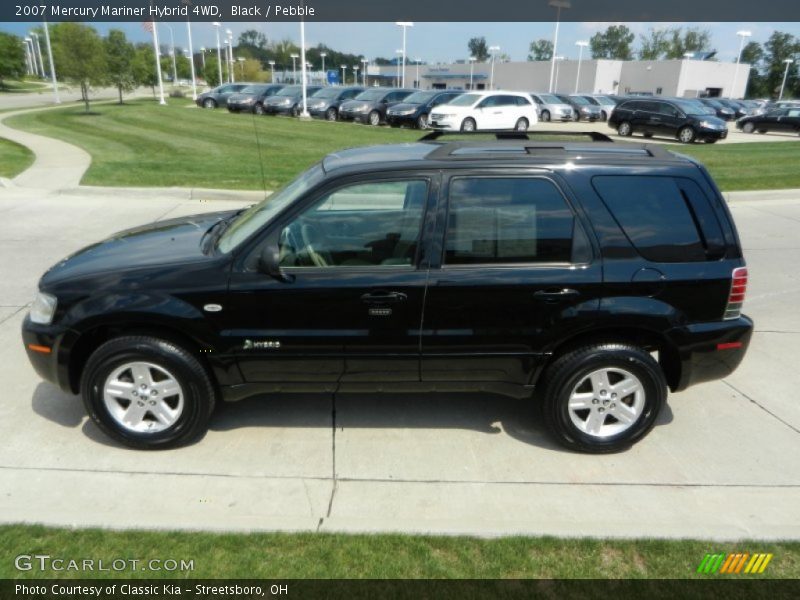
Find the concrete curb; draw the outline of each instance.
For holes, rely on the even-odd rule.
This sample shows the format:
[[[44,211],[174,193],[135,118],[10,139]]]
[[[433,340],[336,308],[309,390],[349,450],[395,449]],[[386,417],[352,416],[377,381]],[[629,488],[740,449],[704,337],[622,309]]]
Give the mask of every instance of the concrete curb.
[[[258,202],[270,195],[272,191],[254,191],[199,188],[169,187],[115,187],[93,186],[79,186],[56,191],[57,195],[68,196],[107,196],[117,198],[124,197],[131,198],[154,197],[179,201],[219,201]]]
[[[794,201],[800,198],[800,189],[782,189],[780,190],[759,190],[739,191],[723,192],[722,195],[728,203],[734,203],[750,201]]]

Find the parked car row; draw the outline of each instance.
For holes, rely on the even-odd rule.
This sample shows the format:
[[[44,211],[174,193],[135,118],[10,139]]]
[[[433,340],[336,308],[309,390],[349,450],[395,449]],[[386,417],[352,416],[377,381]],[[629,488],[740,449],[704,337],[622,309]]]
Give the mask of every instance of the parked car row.
[[[681,98],[641,97],[625,100],[617,105],[608,121],[608,125],[617,130],[619,135],[626,137],[638,132],[649,138],[655,135],[673,137],[684,143],[692,143],[698,140],[713,143],[727,137],[728,131],[725,121],[706,111],[701,103]]]
[[[749,134],[756,132],[761,133],[776,132],[800,134],[800,104],[772,109],[765,113],[743,117],[737,120],[736,127]]]

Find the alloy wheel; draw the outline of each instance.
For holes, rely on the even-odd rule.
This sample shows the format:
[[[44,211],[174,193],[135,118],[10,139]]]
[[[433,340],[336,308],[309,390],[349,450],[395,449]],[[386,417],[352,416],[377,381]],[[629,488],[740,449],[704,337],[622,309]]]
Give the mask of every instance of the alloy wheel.
[[[642,415],[645,405],[645,389],[639,378],[629,371],[615,366],[596,370],[583,377],[574,387],[570,395],[568,406],[569,417],[574,426],[589,436],[600,439],[607,438],[623,433],[634,425]]]

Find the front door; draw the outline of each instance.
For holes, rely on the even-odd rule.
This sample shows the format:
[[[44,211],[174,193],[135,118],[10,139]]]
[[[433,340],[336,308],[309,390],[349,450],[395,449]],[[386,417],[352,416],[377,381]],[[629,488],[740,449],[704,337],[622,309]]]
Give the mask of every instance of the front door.
[[[596,317],[602,278],[600,261],[593,258],[593,251],[584,229],[559,185],[550,177],[525,174],[500,175],[487,173],[451,176],[445,186],[448,208],[440,206],[437,219],[437,237],[443,245],[438,265],[432,261],[422,331],[422,381],[528,384],[548,345],[561,337],[568,328],[586,326]]]
[[[412,175],[397,177],[352,180],[320,193],[294,214],[273,225],[268,238],[277,241],[283,281],[251,269],[232,273],[228,305],[229,333],[244,380],[257,383],[288,383],[278,388],[331,389],[340,382],[379,381],[419,381],[419,331],[427,270],[418,268],[421,229],[428,201],[435,201],[435,181],[425,175]]]

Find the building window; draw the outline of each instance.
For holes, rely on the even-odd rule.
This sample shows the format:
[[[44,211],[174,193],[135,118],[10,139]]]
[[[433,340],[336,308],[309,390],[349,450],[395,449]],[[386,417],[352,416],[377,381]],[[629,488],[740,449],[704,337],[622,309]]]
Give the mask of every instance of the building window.
[[[663,91],[663,88],[661,87],[657,87],[656,90],[656,95],[662,95]]]

